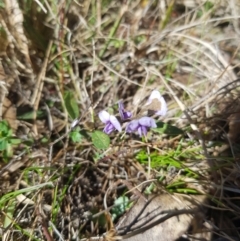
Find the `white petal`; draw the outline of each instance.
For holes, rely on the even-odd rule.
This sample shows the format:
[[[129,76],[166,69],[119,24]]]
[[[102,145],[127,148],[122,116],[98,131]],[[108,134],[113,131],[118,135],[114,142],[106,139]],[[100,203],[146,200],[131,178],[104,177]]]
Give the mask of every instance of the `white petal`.
[[[157,111],[156,112],[157,115],[165,116],[167,112],[168,108],[167,110],[167,105],[165,100],[158,90],[153,90],[146,104],[146,105],[150,105],[152,102],[152,100],[157,99],[161,104],[161,108]]]
[[[121,125],[120,124],[116,117],[112,115],[110,115],[110,121],[115,128],[120,132],[122,131]]]
[[[159,91],[157,90],[153,90],[149,98],[151,100],[155,99],[155,98],[159,100],[159,102],[161,97],[162,97]]]
[[[150,95],[148,99],[146,104],[144,105],[150,105],[151,104],[153,99],[156,99],[160,101],[161,95],[159,91],[157,90],[153,90]]]
[[[161,96],[160,100],[161,104],[161,110],[157,111],[156,114],[158,115],[165,116],[167,112],[168,109],[167,106],[165,99]]]
[[[100,111],[98,115],[101,121],[106,124],[110,119],[110,115],[107,111],[103,110],[101,111]]]

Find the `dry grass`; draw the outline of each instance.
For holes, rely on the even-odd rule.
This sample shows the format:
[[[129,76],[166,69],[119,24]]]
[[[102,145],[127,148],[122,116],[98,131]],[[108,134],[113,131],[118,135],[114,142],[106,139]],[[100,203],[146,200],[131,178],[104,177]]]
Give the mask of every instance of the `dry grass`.
[[[184,212],[183,208],[187,208],[181,228],[175,218],[167,225],[179,227],[177,237],[166,232],[158,233],[167,240],[175,240],[183,235],[187,240],[214,240],[219,237],[224,237],[228,240],[239,240],[240,213],[239,206],[239,98],[239,14],[240,6],[237,0],[225,1],[111,1],[107,0],[87,1],[27,1],[5,0],[0,6],[0,116],[7,121],[12,132],[8,138],[11,151],[3,149],[0,158],[0,237],[4,240],[120,240],[136,240],[130,238],[146,229],[139,224],[130,232],[122,232],[121,219],[112,220],[114,201],[124,195],[133,200],[148,200],[147,192],[160,195],[163,201],[161,212],[155,215],[175,216]],[[111,145],[105,150],[99,150],[92,144],[91,135],[94,129],[103,130],[97,115],[103,108],[115,112],[118,100],[123,99],[127,109],[137,112],[153,89],[158,89],[167,100],[169,111],[162,121],[169,124],[171,131],[161,134],[151,131],[146,141],[135,136],[111,134]],[[66,99],[67,92],[71,95],[80,112],[77,132],[81,134],[81,141],[74,143],[71,136],[73,119],[69,113],[69,104]],[[165,218],[161,216],[158,226],[164,225]],[[12,145],[12,137],[18,140],[18,145]],[[153,237],[142,236],[142,239],[157,240]],[[163,200],[170,194],[172,202]],[[132,208],[125,216],[131,215]],[[173,130],[183,131],[176,134]],[[137,241],[141,236],[135,236]]]

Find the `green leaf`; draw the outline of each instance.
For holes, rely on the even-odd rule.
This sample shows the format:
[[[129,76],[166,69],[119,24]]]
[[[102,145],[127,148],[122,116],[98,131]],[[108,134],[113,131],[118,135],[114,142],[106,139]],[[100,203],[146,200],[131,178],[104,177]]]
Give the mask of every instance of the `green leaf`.
[[[69,91],[65,92],[65,94],[64,99],[65,105],[69,115],[73,120],[79,118],[79,109],[78,105],[76,101],[76,99],[73,93]]]
[[[4,137],[8,136],[8,131],[9,133],[10,128],[7,122],[8,121],[3,120],[5,121],[0,121],[0,137]]]
[[[94,145],[97,149],[103,149],[103,150],[108,148],[110,144],[110,140],[109,136],[101,131],[94,131],[92,134],[92,141]]]
[[[44,137],[40,140],[42,144],[45,144],[49,142],[49,139],[46,137]]]
[[[28,112],[27,112],[21,115],[20,115],[16,117],[20,120],[32,120],[34,116],[34,111],[30,111]],[[38,110],[36,113],[37,118],[41,118],[45,116],[45,112],[41,110]]]
[[[169,189],[167,190],[172,193],[176,193],[191,194],[203,194],[198,191],[199,190],[188,188],[177,188],[175,189]]]
[[[0,141],[0,151],[3,151],[7,149],[7,144],[8,144],[6,139],[5,138],[1,138]]]
[[[204,4],[204,8],[207,12],[208,11],[214,7],[214,4],[210,1],[206,1]]]
[[[203,16],[204,13],[210,11],[214,6],[214,4],[210,1],[206,1],[203,6],[205,8],[202,10],[197,11],[197,17],[199,17],[199,18]]]
[[[80,128],[76,128],[76,130],[75,130],[71,132],[70,131],[70,136],[71,140],[75,143],[80,143],[82,140],[82,135],[80,133]]]
[[[14,219],[13,215],[14,217],[14,213],[16,206],[16,201],[13,199],[9,201],[8,205],[6,205],[6,212],[5,210],[6,214],[4,220],[3,226],[4,228],[8,228],[10,224],[11,226],[12,222],[13,218]]]
[[[178,188],[182,188],[186,186],[186,182],[182,181],[175,181],[175,182],[170,184],[167,186],[165,187],[168,189]]]
[[[153,193],[154,189],[156,186],[153,181],[148,187],[147,186],[144,192],[145,194],[149,195]]]
[[[20,139],[16,138],[10,138],[8,139],[10,144],[17,145],[21,143],[22,141]]]
[[[163,122],[160,121],[155,124],[157,124],[157,128],[152,128],[152,131],[162,134],[166,134],[175,136],[180,135],[184,133],[183,130],[179,129],[179,128]]]
[[[11,157],[13,155],[13,151],[12,146],[11,144],[7,143],[6,150],[6,155],[7,157]]]

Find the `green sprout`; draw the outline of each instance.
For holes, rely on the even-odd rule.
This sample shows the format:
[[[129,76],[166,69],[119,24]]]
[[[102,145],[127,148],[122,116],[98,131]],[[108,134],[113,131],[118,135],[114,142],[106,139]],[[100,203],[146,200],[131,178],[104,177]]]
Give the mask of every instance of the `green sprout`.
[[[19,145],[17,144],[21,143],[21,140],[13,136],[13,132],[8,123],[6,120],[2,120],[4,121],[0,121],[0,150],[2,153],[3,160],[5,161],[9,160],[7,159],[12,156],[13,148],[14,145]]]

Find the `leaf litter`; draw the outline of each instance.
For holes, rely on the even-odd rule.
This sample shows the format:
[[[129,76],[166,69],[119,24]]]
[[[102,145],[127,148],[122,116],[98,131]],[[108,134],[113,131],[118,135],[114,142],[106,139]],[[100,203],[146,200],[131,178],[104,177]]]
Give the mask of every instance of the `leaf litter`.
[[[195,239],[214,240],[221,238],[228,240],[239,240],[239,144],[238,118],[239,114],[239,44],[237,40],[239,35],[238,17],[239,3],[235,0],[228,2],[222,0],[216,1],[90,1],[77,2],[35,1],[21,2],[5,0],[0,6],[1,78],[0,82],[1,118],[7,121],[14,137],[20,139],[21,143],[12,147],[12,154],[8,156],[1,155],[0,170],[1,177],[0,186],[0,235],[3,240],[146,240],[158,240],[161,236],[164,240]],[[110,114],[116,111],[119,100],[123,98],[125,109],[139,114],[153,89],[158,89],[168,104],[166,117],[158,119],[160,126],[147,134],[145,139],[133,134],[111,133],[108,140],[101,143],[101,135],[97,136],[97,147],[92,134],[103,130],[103,126],[97,115],[102,109],[107,109]],[[125,195],[132,204],[126,207],[126,212],[113,220],[116,200]],[[72,128],[79,128],[79,139],[73,139],[71,134]],[[137,160],[140,153],[144,156],[144,163]],[[29,120],[20,117],[33,112]],[[6,139],[0,135],[0,141]]]

